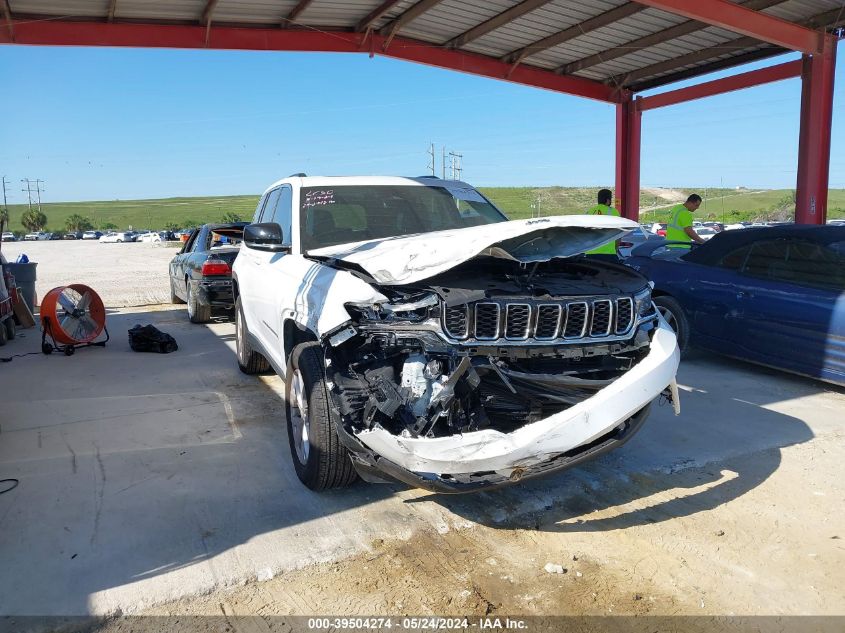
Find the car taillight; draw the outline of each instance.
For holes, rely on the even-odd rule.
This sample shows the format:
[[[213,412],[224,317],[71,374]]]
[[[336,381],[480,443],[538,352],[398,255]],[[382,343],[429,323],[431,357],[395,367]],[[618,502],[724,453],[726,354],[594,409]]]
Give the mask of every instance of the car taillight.
[[[659,236],[665,237],[667,233],[665,229],[659,229],[657,233],[658,237]]]
[[[214,258],[210,258],[203,263],[201,271],[203,276],[227,275],[231,273],[231,270],[229,264],[223,260]]]

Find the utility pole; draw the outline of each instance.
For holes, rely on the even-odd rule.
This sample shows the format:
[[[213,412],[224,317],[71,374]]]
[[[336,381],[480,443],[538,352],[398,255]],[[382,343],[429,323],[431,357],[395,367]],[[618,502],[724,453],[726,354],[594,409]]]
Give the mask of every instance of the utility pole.
[[[430,165],[428,165],[432,176],[435,176],[435,147],[433,142],[432,142],[429,149],[428,153],[430,157]]]
[[[36,180],[36,188],[37,198],[38,208],[39,214],[41,211],[41,206],[40,193],[41,191],[40,184],[44,182],[40,180]]]
[[[28,203],[29,211],[33,210],[32,209],[32,203],[30,181],[29,179],[22,179],[21,181],[22,183],[26,182],[26,190],[28,197]],[[21,190],[24,191],[24,189]]]
[[[452,152],[449,153],[451,164],[451,171],[453,180],[460,180],[461,176],[462,168],[461,164],[462,154],[459,154]]]
[[[2,178],[3,200],[4,210],[8,213],[7,201],[6,186],[7,182],[5,174]]]
[[[442,146],[442,158],[441,162],[442,170],[442,179],[445,180],[446,178],[446,150],[445,146]]]

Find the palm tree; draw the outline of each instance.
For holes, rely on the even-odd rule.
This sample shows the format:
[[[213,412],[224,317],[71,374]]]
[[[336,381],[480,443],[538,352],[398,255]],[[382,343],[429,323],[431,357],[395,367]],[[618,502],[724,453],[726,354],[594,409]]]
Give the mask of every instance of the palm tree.
[[[44,213],[35,209],[31,209],[23,213],[21,220],[22,225],[29,231],[34,232],[43,230],[47,223],[47,218]]]

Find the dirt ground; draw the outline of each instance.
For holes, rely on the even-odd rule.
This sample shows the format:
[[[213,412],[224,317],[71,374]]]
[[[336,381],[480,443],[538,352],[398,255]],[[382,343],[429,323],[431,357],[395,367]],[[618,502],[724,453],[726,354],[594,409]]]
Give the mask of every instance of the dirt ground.
[[[782,450],[780,467],[764,482],[737,499],[728,491],[742,469],[748,477],[748,459],[744,457],[712,467],[684,469],[671,474],[675,488],[668,488],[653,476],[637,476],[620,485],[585,487],[576,505],[520,516],[491,527],[468,521],[445,521],[435,529],[418,530],[408,539],[376,539],[367,553],[333,563],[314,566],[145,611],[144,615],[374,615],[428,614],[461,616],[510,615],[845,615],[845,546],[845,517],[839,448],[845,434],[841,432]],[[695,506],[703,491],[721,486],[727,502],[709,510]],[[406,503],[425,503],[429,493],[411,490]],[[825,517],[809,531],[806,516]],[[119,621],[105,630],[124,631]],[[502,508],[508,516],[519,508]]]
[[[178,248],[146,243],[101,244],[93,241],[44,241],[3,243],[3,254],[8,261],[14,261],[20,253],[25,253],[31,262],[37,262],[36,294],[40,299],[54,287],[74,283],[83,283],[92,287],[102,298],[106,307],[135,306],[169,303],[169,289],[167,276],[168,262],[178,253]]]

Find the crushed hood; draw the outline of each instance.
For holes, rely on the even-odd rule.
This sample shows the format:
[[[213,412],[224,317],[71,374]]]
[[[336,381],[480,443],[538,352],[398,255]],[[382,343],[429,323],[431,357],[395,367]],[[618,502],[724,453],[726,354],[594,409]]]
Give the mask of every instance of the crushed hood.
[[[578,255],[620,238],[638,226],[636,222],[618,217],[594,215],[569,215],[510,221],[464,228],[344,244],[310,250],[306,254],[313,257],[328,258],[359,266],[377,282],[386,285],[410,284],[435,276],[480,255],[498,257],[525,263],[531,263]]]

